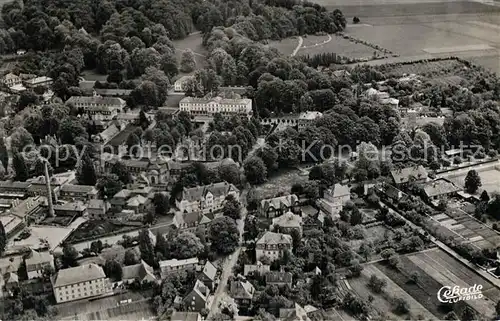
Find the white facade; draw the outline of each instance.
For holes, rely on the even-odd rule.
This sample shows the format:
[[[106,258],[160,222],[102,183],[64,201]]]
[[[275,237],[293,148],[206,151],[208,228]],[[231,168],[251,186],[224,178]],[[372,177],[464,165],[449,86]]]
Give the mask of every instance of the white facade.
[[[50,253],[46,252],[38,252],[32,250],[29,257],[25,259],[25,263],[28,279],[43,278],[43,272],[46,266],[54,269],[54,261],[53,257]]]
[[[7,73],[2,80],[2,83],[9,87],[11,87],[15,85],[18,85],[22,83],[22,79],[18,76],[12,73]]]
[[[101,267],[95,264],[89,264],[67,269],[59,270],[53,279],[53,292],[57,303],[61,303],[75,300],[88,298],[102,295],[112,291],[110,283]]]
[[[126,106],[126,103],[123,99],[115,97],[107,97],[95,96],[91,97],[79,96],[72,96],[66,103],[72,103],[77,108],[81,108],[89,115],[91,119],[96,120],[102,120],[104,121],[111,120],[120,113],[121,113]]]
[[[217,113],[228,116],[233,115],[239,115],[251,117],[252,113],[252,103],[251,99],[224,99],[220,97],[210,98],[212,99],[200,98],[186,97],[179,102],[179,107],[180,111],[185,111],[194,116],[212,116]]]
[[[259,261],[266,257],[267,257],[272,261],[278,260],[282,256],[285,251],[292,251],[292,239],[290,235],[278,233],[271,232],[267,232],[256,242],[256,260]]]
[[[201,186],[190,188],[184,188],[181,200],[176,200],[176,206],[182,213],[186,212],[188,213],[200,211],[204,211],[206,212],[218,209],[222,207],[227,196],[232,195],[239,201],[239,190],[232,184],[225,182],[224,182]]]

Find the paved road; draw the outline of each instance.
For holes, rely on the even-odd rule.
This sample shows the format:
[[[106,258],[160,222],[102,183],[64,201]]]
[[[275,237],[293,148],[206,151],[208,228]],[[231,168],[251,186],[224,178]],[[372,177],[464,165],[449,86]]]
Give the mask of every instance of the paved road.
[[[209,313],[206,320],[210,320],[219,310],[219,305],[223,298],[228,295],[226,291],[227,290],[228,280],[232,273],[234,267],[237,262],[239,255],[241,251],[245,247],[242,247],[243,241],[244,224],[247,213],[246,208],[246,191],[243,191],[241,195],[240,199],[242,206],[242,219],[237,221],[237,225],[239,232],[239,245],[237,249],[229,257],[225,259],[223,264],[222,273],[220,281],[213,298]]]

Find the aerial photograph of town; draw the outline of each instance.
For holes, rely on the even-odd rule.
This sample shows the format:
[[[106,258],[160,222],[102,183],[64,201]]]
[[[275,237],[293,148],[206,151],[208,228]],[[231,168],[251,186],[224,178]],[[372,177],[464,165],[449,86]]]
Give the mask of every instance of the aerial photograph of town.
[[[500,320],[500,0],[0,0],[0,321],[108,321],[197,321],[248,320],[271,321]]]

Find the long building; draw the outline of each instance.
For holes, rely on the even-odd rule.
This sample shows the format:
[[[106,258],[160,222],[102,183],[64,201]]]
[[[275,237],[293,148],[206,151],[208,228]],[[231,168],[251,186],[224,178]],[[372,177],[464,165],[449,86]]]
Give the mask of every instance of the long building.
[[[111,291],[110,283],[101,267],[92,263],[71,268],[59,270],[52,279],[53,291],[57,303],[65,302],[93,297],[105,294]]]
[[[180,111],[185,111],[194,116],[212,116],[217,113],[221,114],[225,116],[238,115],[245,116],[250,118],[252,115],[252,100],[247,98],[231,99],[218,97],[210,98],[205,98],[185,97],[179,103],[179,107]]]
[[[111,120],[120,113],[121,113],[126,106],[126,102],[122,99],[117,97],[104,97],[96,95],[91,97],[81,96],[73,96],[66,101],[66,103],[72,103],[76,108],[83,109],[85,113],[87,113],[91,119],[96,120]]]

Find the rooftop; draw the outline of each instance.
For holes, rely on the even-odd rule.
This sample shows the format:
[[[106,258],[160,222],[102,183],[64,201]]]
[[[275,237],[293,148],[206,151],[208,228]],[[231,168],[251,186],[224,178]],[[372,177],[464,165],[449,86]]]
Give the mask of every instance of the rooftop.
[[[448,194],[460,191],[462,189],[458,187],[453,183],[450,181],[443,178],[441,178],[425,184],[424,187],[424,193],[425,193],[427,197],[434,197]]]
[[[289,272],[271,271],[270,272],[266,274],[265,279],[266,279],[266,283],[291,283],[293,277],[292,273]]]
[[[84,104],[104,105],[111,106],[121,106],[125,104],[125,102],[123,99],[115,97],[111,97],[93,96],[92,97],[86,96],[71,96],[65,103]]]
[[[154,272],[153,268],[143,261],[141,259],[141,263],[133,265],[123,267],[122,279],[128,280],[129,279],[137,279],[141,280],[145,278],[146,275],[151,275],[154,279]]]
[[[199,186],[191,188],[184,188],[182,195],[182,200],[193,201],[197,201],[204,197],[209,193],[216,197],[224,196],[233,191],[236,192],[240,191],[233,185],[226,182],[213,183],[215,184]]]
[[[245,98],[231,99],[219,97],[208,98],[186,97],[179,102],[182,103],[192,103],[207,104],[211,103],[222,104],[251,104],[251,99]]]
[[[298,198],[295,194],[291,194],[291,195],[282,196],[268,199],[265,199],[261,201],[261,207],[265,210],[267,210],[267,208],[272,207],[276,209],[283,207],[290,207],[296,203],[297,201],[298,203]]]
[[[45,76],[40,76],[42,77],[38,77],[28,80],[26,80],[26,83],[32,85],[36,85],[36,84],[45,82],[52,81],[52,78]]]
[[[292,238],[289,234],[276,233],[268,231],[264,233],[264,234],[257,242],[257,244],[268,244],[266,245],[275,244],[292,244]]]
[[[170,318],[171,321],[198,321],[201,317],[201,315],[197,312],[184,312],[176,311],[174,312],[173,312]]]
[[[59,287],[73,284],[78,283],[105,278],[107,278],[102,268],[95,264],[88,264],[80,266],[66,269],[59,270],[56,274],[53,279],[53,287]]]
[[[215,280],[217,272],[217,268],[209,261],[207,261],[202,271],[202,273],[206,275],[207,277],[213,281],[214,280]]]
[[[422,165],[417,165],[419,166],[409,167],[401,169],[392,170],[391,173],[393,179],[395,183],[405,183],[409,182],[411,178],[421,180],[419,179],[423,179],[427,178],[428,174],[426,170]]]
[[[174,267],[193,264],[198,264],[198,262],[199,262],[197,257],[194,257],[192,258],[181,260],[174,259],[162,261],[159,262],[160,268],[167,267]]]
[[[99,191],[93,186],[87,185],[80,185],[66,184],[61,187],[61,191],[63,192],[70,193],[80,193],[95,194]]]
[[[274,218],[273,217],[272,223],[273,227],[275,225],[286,228],[299,228],[302,224],[302,217],[291,212],[288,212],[278,217]]]

